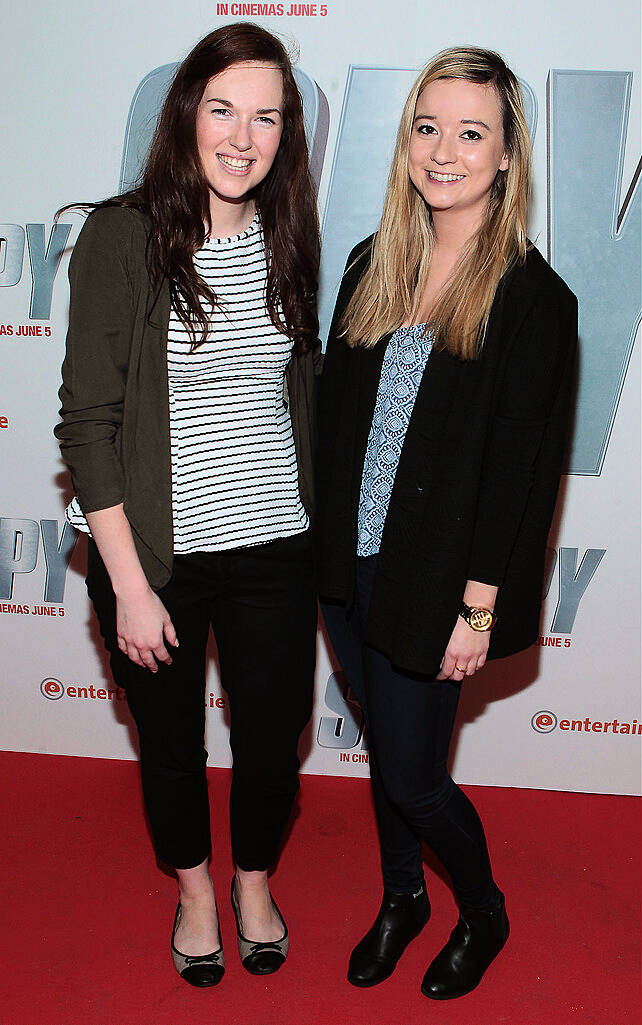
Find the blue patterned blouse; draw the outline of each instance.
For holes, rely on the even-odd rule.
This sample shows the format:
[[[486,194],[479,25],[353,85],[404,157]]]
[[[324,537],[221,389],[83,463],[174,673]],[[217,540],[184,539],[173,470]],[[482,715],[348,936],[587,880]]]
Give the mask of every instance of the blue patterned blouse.
[[[425,367],[433,345],[433,337],[425,335],[425,324],[398,329],[391,337],[385,352],[364,463],[359,502],[357,555],[362,556],[374,555],[379,551],[383,530],[403,443]]]

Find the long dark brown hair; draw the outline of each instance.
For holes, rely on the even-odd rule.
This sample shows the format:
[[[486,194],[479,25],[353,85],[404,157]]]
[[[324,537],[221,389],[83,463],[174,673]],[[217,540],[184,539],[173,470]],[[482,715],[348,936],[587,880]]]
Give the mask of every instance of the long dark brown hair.
[[[211,229],[209,190],[199,157],[196,138],[196,113],[208,80],[240,62],[265,62],[280,70],[283,83],[282,135],[272,167],[253,193],[264,234],[267,263],[266,304],[273,325],[292,339],[295,353],[305,352],[316,340],[319,331],[316,310],[320,242],[315,193],[309,171],[302,103],[285,46],[273,35],[254,23],[241,22],[223,26],[204,37],[179,66],[167,94],[138,188],[100,204],[135,207],[146,212],[151,220],[147,257],[151,275],[168,278],[172,305],[196,346],[206,339],[209,323],[204,303],[221,306],[216,296],[194,269],[193,254],[201,248]]]

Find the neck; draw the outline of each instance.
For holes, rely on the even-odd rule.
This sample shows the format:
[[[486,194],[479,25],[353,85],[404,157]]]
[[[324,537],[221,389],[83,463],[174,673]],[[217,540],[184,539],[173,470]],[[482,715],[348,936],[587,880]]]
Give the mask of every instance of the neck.
[[[253,221],[256,211],[256,206],[254,200],[243,199],[236,202],[224,201],[210,192],[210,214],[211,226],[210,237],[215,238],[225,238],[239,234],[246,230]]]
[[[458,254],[475,233],[482,221],[482,215],[471,217],[470,210],[458,211],[438,211],[432,210],[432,217],[437,247],[444,251],[452,252]]]

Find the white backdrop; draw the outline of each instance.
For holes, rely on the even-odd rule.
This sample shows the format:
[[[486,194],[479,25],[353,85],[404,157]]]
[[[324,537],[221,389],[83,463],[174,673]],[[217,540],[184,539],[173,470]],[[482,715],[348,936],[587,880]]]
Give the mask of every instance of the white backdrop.
[[[326,5],[227,5],[184,0],[180,14],[169,0],[106,5],[95,0],[16,6],[3,18],[0,232],[0,450],[3,456],[0,501],[0,697],[3,709],[0,743],[6,749],[121,758],[135,757],[135,743],[125,703],[112,686],[84,590],[84,543],[63,526],[69,483],[52,436],[69,301],[65,267],[81,221],[72,215],[51,239],[53,211],[66,202],[103,198],[119,188],[128,111],[141,81],[153,70],[181,59],[201,35],[223,23],[245,16],[297,40],[315,108],[320,211],[324,222],[322,325],[326,324],[344,254],[377,223],[382,183],[402,98],[414,68],[442,47],[467,42],[497,49],[507,58],[531,94],[536,176],[530,235],[581,297],[582,359],[574,445],[550,544],[550,576],[538,647],[485,669],[464,691],[454,754],[453,773],[462,782],[626,794],[640,792],[640,557],[639,340],[634,346],[640,305],[640,187],[630,192],[640,151],[640,65],[638,16],[629,0],[550,0],[507,7],[498,0],[431,6],[411,0],[356,0]],[[316,708],[303,744],[304,772],[365,776],[369,768],[357,710],[345,700],[345,686],[320,635]],[[210,764],[229,765],[225,700],[212,659],[207,691]],[[355,215],[347,220],[341,204],[350,203]]]

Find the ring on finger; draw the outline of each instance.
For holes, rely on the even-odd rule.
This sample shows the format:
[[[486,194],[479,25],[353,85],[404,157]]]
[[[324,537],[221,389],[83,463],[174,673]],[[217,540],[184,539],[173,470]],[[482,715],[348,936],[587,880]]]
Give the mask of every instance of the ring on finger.
[[[461,667],[456,665],[455,668],[458,671],[464,673],[466,673],[467,669],[467,667]]]

